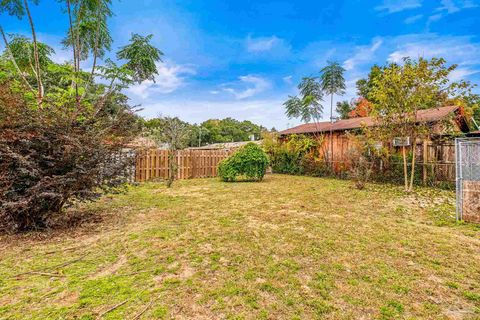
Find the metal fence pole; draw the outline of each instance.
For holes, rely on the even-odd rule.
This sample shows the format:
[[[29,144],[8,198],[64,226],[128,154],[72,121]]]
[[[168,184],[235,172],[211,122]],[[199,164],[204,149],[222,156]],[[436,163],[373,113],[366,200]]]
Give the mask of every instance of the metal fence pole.
[[[458,139],[455,139],[455,148],[456,168],[456,219],[457,221],[461,220],[460,206],[461,202],[460,197],[460,184],[461,180],[460,175],[460,167],[459,169],[460,163],[460,146],[459,148],[460,143],[460,139],[456,138]]]

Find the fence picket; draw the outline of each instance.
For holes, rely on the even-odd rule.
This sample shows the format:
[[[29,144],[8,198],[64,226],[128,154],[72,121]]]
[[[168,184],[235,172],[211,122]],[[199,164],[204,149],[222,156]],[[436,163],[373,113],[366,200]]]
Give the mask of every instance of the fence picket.
[[[224,150],[179,150],[174,158],[176,162],[177,168],[176,179],[182,179],[215,177],[218,173],[218,166],[221,161],[229,156],[232,152]],[[168,150],[151,149],[139,151],[135,163],[135,181],[142,182],[154,179],[167,179],[169,175],[169,163]]]

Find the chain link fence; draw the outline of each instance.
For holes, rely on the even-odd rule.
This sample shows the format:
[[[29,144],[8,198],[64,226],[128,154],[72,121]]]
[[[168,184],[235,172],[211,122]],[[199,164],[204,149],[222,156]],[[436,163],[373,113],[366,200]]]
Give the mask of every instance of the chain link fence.
[[[455,151],[456,157],[456,190],[457,194],[456,213],[457,220],[462,220],[472,222],[480,223],[480,138],[458,138],[456,141]]]

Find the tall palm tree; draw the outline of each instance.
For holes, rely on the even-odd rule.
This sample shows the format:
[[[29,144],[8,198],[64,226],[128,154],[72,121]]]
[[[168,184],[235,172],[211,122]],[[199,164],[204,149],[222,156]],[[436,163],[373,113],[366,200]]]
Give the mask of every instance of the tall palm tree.
[[[343,74],[345,71],[338,62],[331,61],[327,61],[327,65],[320,72],[320,81],[322,89],[325,93],[330,95],[331,99],[330,122],[331,122],[330,131],[330,160],[332,166],[333,164],[333,119],[334,121],[333,112],[333,95],[343,95],[345,92],[345,80]]]
[[[305,122],[315,121],[317,123],[321,117],[323,112],[323,107],[320,102],[323,100],[323,94],[320,83],[318,83],[317,79],[312,77],[304,77],[298,87],[300,93],[300,97],[294,96],[289,96],[288,100],[284,104],[287,117],[292,118],[299,118]]]

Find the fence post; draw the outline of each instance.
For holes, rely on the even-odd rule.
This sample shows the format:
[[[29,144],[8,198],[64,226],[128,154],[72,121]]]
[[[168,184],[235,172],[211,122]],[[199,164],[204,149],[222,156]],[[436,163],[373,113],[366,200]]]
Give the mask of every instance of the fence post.
[[[189,151],[189,165],[190,169],[189,176],[190,179],[194,178],[194,174],[195,166],[193,159],[193,151],[191,148]]]

